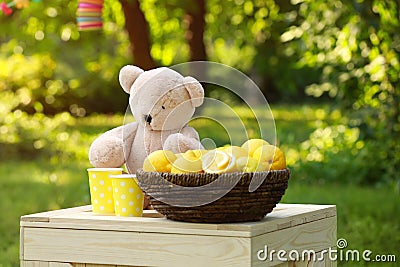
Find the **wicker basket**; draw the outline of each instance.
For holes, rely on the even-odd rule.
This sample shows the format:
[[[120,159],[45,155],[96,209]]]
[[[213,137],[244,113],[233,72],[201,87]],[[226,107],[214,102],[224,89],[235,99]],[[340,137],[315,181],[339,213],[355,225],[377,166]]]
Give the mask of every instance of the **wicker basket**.
[[[288,181],[290,174],[289,169],[258,173],[243,173],[237,172],[233,173],[215,174],[176,174],[166,173],[144,172],[141,168],[137,172],[137,176],[140,186],[147,194],[151,195],[150,202],[154,209],[167,217],[168,219],[188,222],[221,223],[237,222],[256,221],[263,219],[267,213],[271,212],[272,210],[281,199],[288,185]],[[207,204],[191,207],[179,205],[171,205],[171,200],[179,200],[183,203],[190,203],[194,197],[193,192],[186,191],[187,187],[200,187],[211,184],[215,182],[211,190],[206,187],[196,189],[196,197],[202,196],[207,197],[219,191],[224,192],[228,192],[221,197]],[[253,192],[249,192],[249,186],[253,178],[253,176],[263,182]],[[174,189],[173,193],[165,189],[165,184],[160,186],[160,180],[164,181],[168,183],[167,187]]]

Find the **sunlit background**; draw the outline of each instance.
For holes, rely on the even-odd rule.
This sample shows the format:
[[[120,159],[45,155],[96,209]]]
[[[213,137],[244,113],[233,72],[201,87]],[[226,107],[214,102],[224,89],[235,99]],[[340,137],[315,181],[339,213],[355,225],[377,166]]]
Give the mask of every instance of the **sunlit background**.
[[[87,159],[89,145],[99,133],[123,123],[128,98],[118,83],[118,71],[124,64],[136,64],[146,69],[158,66],[167,66],[191,60],[209,60],[229,65],[249,75],[262,90],[269,102],[276,121],[278,143],[286,155],[292,174],[290,183],[283,202],[336,204],[338,208],[338,237],[345,237],[352,249],[369,249],[376,253],[397,253],[400,246],[400,80],[400,1],[345,0],[291,0],[229,0],[225,1],[209,0],[140,0],[105,0],[103,12],[104,28],[97,31],[79,32],[76,23],[78,1],[56,0],[30,1],[28,8],[17,9],[9,16],[0,13],[0,174],[0,266],[19,266],[19,216],[29,213],[88,204],[89,196],[86,168],[90,166]],[[206,95],[223,101],[234,107],[248,125],[252,123],[239,101],[222,90],[206,86]],[[201,135],[212,136],[217,145],[224,145],[225,138],[214,124],[198,120],[192,123]],[[146,33],[138,38],[136,29]],[[341,263],[347,266],[358,263]]]

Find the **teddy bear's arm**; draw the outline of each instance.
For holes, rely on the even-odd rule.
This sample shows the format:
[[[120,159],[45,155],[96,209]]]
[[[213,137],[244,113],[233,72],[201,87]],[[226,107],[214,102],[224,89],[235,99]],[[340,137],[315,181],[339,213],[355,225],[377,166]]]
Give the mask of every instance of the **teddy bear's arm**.
[[[133,141],[135,137],[138,126],[138,122],[134,122],[110,130],[104,133],[97,138],[91,145],[89,152],[89,159],[91,164],[96,167],[108,167],[106,168],[115,167],[121,167],[125,163],[125,159],[129,156],[130,150],[130,145]]]
[[[189,138],[193,138],[197,140],[198,141],[200,140],[198,132],[192,127],[188,126],[184,127],[181,131],[181,133],[185,136]]]
[[[163,149],[170,150],[175,153],[182,153],[187,151],[188,150],[200,149],[204,149],[199,140],[199,136],[197,132],[194,128],[186,126],[182,129],[180,133],[172,134],[165,140]]]

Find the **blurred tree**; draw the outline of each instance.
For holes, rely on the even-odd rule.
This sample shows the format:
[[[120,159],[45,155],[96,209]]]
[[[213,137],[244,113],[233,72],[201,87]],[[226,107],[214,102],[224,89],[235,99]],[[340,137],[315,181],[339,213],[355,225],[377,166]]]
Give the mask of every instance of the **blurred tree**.
[[[145,40],[152,39],[153,41],[152,55],[158,58],[160,48],[166,52],[161,61],[162,65],[169,65],[172,58],[176,57],[183,58],[178,61],[191,60],[191,61],[200,60],[207,60],[207,54],[204,39],[204,34],[206,26],[205,18],[206,12],[206,0],[197,0],[193,1],[189,0],[172,1],[142,1],[142,13],[146,21],[140,21],[142,25],[148,24],[150,31],[145,32],[141,35]],[[182,51],[176,47],[188,45],[189,51],[188,59],[179,55]],[[141,27],[132,15],[133,19],[130,23],[131,28]],[[169,48],[169,44],[173,44],[174,47]],[[125,12],[125,17],[128,15]]]
[[[120,0],[123,10],[125,18],[125,27],[128,33],[129,38],[131,45],[130,45],[134,63],[145,70],[153,68],[157,65],[156,64],[150,52],[151,46],[149,27],[144,14],[141,10],[139,0]]]
[[[185,9],[186,13],[184,18],[188,25],[185,36],[190,48],[190,61],[202,61],[207,59],[206,49],[204,42],[205,21],[206,9],[206,0],[196,0],[194,1],[185,1]]]

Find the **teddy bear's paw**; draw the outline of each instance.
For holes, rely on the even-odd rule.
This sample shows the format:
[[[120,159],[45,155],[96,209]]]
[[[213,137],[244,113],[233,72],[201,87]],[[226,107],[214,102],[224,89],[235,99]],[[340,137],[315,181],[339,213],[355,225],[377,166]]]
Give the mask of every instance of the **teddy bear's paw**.
[[[89,152],[89,160],[92,165],[96,167],[102,168],[119,167],[123,165],[125,160],[124,159],[122,144],[120,139],[115,137],[111,137],[103,138],[100,137],[92,143]]]
[[[175,153],[183,153],[189,150],[200,150],[204,149],[204,148],[199,141],[194,138],[188,137],[180,133],[176,133],[169,136],[164,143],[164,145],[163,149],[168,150],[170,150]]]

